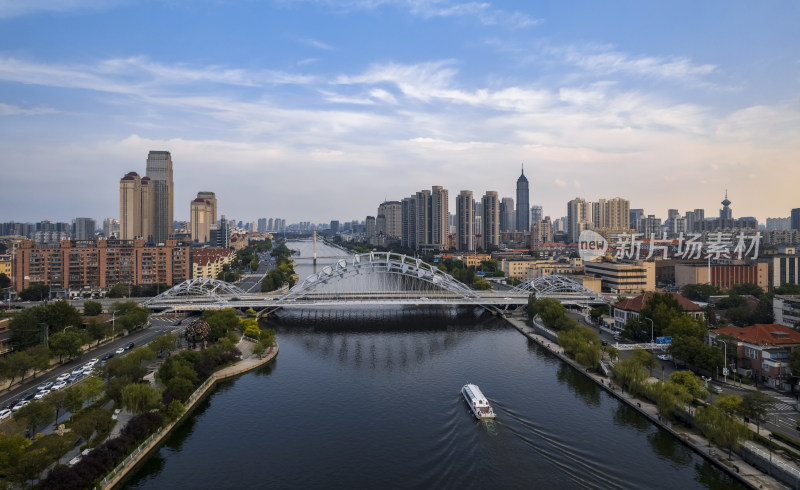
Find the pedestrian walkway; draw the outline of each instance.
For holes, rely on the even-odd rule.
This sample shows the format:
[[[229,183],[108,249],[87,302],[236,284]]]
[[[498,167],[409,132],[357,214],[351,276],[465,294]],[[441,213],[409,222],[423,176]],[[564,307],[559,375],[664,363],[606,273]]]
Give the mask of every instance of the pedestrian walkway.
[[[526,325],[523,319],[506,317],[508,322],[527,337],[546,348],[598,384],[611,394],[646,416],[654,423],[671,433],[699,454],[715,463],[726,472],[754,488],[771,489],[783,489],[788,487],[746,462],[739,454],[733,453],[728,459],[728,451],[714,446],[701,434],[682,424],[674,424],[666,420],[662,420],[655,405],[636,398],[615,385],[611,379],[596,373],[589,372],[567,356],[562,348],[555,343],[536,333],[535,329]],[[800,476],[800,467],[789,461],[780,461],[784,471],[795,472]],[[759,454],[767,454],[768,449],[748,441],[747,447]],[[768,461],[777,462],[770,451]],[[756,427],[750,424],[754,433]]]

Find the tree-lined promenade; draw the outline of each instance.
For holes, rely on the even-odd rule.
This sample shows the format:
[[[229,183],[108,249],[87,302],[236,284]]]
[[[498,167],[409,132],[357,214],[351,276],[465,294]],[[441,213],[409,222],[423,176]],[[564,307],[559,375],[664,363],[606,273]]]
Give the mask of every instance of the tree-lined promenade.
[[[181,343],[190,349],[177,349],[178,338],[168,333],[121,356],[111,358],[105,366],[96,368],[96,374],[64,389],[47,394],[40,400],[30,402],[2,424],[0,435],[0,484],[13,487],[26,486],[35,481],[49,468],[54,467],[39,484],[40,488],[76,489],[92,487],[153,432],[181,416],[185,404],[194,391],[218,369],[235,364],[242,356],[236,344],[245,336],[249,336],[248,351],[258,354],[275,345],[275,331],[259,329],[254,317],[240,319],[232,309],[208,312],[195,325],[206,326],[190,330]],[[55,463],[77,444],[83,449],[92,449],[71,467]],[[55,422],[65,424],[67,430],[41,434],[37,432]],[[152,383],[142,382],[150,366],[159,365]],[[115,427],[119,410],[130,417],[121,429]]]

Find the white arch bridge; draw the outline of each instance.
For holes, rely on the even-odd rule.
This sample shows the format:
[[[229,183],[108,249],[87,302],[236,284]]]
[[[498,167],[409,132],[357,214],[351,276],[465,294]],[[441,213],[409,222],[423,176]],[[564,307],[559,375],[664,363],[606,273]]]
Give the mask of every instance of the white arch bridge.
[[[192,311],[227,308],[252,309],[264,314],[283,308],[310,309],[325,307],[338,307],[357,308],[370,305],[429,305],[474,306],[496,311],[526,305],[531,292],[538,297],[553,297],[567,305],[592,305],[606,303],[606,299],[598,294],[586,289],[578,282],[567,276],[551,275],[526,281],[515,287],[500,291],[496,290],[478,291],[472,289],[438,268],[419,259],[391,252],[372,252],[338,260],[305,279],[284,294],[248,293],[229,283],[209,278],[197,278],[186,281],[145,302],[144,306],[155,310]]]

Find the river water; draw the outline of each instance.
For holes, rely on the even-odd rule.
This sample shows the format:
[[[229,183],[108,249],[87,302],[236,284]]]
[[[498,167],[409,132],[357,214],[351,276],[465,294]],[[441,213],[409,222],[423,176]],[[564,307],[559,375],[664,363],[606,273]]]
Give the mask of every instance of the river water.
[[[493,318],[463,324],[405,324],[353,329],[321,324],[313,327],[277,326],[281,353],[269,366],[221,384],[127,483],[128,488],[535,488],[745,488],[571,368],[499,320]],[[498,414],[494,422],[476,421],[459,393],[467,381],[480,386]]]

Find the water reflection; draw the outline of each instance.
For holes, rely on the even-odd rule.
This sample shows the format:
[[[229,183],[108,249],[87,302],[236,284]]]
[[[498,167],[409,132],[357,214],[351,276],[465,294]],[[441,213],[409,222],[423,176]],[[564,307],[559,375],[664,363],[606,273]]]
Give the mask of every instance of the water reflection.
[[[637,411],[620,402],[619,406],[615,412],[613,418],[615,425],[629,427],[633,428],[641,432],[649,431],[652,427],[651,423]]]
[[[601,395],[600,388],[594,382],[587,378],[570,366],[562,363],[557,372],[557,380],[562,384],[566,384],[572,393],[576,394],[588,404],[594,406],[599,406],[601,399]]]
[[[651,446],[657,454],[681,466],[688,464],[691,460],[691,450],[679,441],[671,434],[663,430],[658,430],[648,435],[647,438]]]

